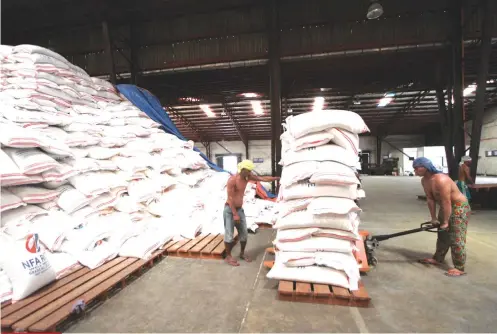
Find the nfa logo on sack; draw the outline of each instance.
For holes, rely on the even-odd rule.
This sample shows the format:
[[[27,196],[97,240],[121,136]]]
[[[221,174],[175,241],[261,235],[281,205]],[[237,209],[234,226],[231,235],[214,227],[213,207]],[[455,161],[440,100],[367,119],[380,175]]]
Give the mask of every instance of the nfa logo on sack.
[[[23,270],[24,269],[29,271],[29,275],[37,275],[41,274],[50,268],[50,264],[47,260],[45,256],[41,251],[41,247],[40,247],[38,234],[31,234],[26,237],[25,248],[28,252],[35,255],[31,258],[27,259],[26,261],[22,261]]]

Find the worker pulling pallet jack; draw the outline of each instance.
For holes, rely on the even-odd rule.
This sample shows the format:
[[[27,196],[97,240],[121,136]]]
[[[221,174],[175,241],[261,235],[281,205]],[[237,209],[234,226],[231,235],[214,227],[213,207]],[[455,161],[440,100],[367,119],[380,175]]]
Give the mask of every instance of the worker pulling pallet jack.
[[[433,164],[429,159],[422,157],[414,160],[413,167],[416,175],[422,177],[421,182],[427,197],[427,202],[431,218],[431,222],[425,223],[419,228],[388,235],[372,236],[368,236],[365,241],[365,247],[369,265],[375,265],[377,261],[374,256],[374,251],[378,246],[380,241],[386,240],[395,237],[425,231],[434,232],[438,232],[435,254],[430,258],[420,260],[421,263],[433,265],[439,265],[443,262],[448,251],[450,248],[454,268],[449,269],[445,274],[446,276],[457,277],[465,275],[466,249],[466,239],[467,227],[471,211],[467,197],[461,192],[456,184],[451,178],[435,168]],[[436,212],[436,206],[437,202],[440,206],[439,214],[437,219]]]

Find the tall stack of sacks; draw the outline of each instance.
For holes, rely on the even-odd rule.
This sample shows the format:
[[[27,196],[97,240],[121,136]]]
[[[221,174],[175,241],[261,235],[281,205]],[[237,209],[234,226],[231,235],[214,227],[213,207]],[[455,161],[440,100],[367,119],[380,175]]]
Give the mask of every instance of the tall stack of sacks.
[[[37,46],[21,45],[16,47],[0,46],[0,173],[2,191],[1,198],[1,236],[0,267],[3,277],[9,277],[13,288],[13,299],[19,299],[60,276],[79,263],[93,269],[118,255],[146,258],[175,234],[193,234],[191,226],[186,233],[177,228],[184,217],[153,213],[150,207],[169,192],[179,192],[197,187],[214,174],[197,152],[193,151],[193,143],[183,141],[162,131],[157,124],[120,95],[109,82],[90,77],[82,70],[52,51]],[[186,215],[193,221],[199,221],[199,205],[192,204],[187,206]],[[20,272],[18,266],[28,260],[30,267]],[[171,203],[179,203],[177,197]],[[0,292],[6,289],[3,284]]]
[[[340,110],[326,110],[306,113],[288,117],[284,126],[286,130],[282,135],[282,158],[280,163],[283,167],[274,227],[278,231],[274,243],[276,251],[275,264],[266,277],[274,279],[334,285],[357,291],[360,278],[359,267],[354,255],[356,240],[360,240],[358,228],[360,208],[355,204],[357,199],[364,196],[356,173],[359,166],[359,134],[370,131],[361,117],[356,113]]]

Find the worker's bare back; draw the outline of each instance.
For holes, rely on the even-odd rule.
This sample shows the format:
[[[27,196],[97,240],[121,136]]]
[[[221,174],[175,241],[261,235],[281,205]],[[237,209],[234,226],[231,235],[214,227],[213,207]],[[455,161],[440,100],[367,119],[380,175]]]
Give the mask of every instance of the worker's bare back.
[[[227,184],[227,193],[228,199],[230,199],[232,203],[231,204],[236,208],[241,208],[243,204],[243,199],[248,180],[243,179],[240,175],[236,174],[238,175],[231,176]]]
[[[450,197],[451,203],[466,202],[467,198],[460,192],[457,186],[451,178],[444,174],[439,173],[434,175],[429,178],[422,178],[422,184],[424,188],[428,198],[432,199],[439,203],[443,201],[449,199],[445,197]]]

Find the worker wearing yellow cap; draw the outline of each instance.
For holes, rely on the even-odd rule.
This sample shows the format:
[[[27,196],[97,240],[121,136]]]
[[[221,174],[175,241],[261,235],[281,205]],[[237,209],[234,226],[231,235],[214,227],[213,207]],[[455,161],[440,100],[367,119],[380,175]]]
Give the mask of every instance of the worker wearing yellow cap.
[[[224,209],[223,214],[225,230],[224,239],[226,251],[226,256],[225,261],[230,265],[235,266],[239,266],[239,262],[230,254],[233,247],[233,242],[234,228],[237,228],[241,246],[240,258],[247,262],[251,262],[251,258],[245,254],[245,249],[247,242],[248,233],[247,228],[246,219],[243,208],[243,199],[246,187],[249,181],[262,182],[270,182],[279,180],[279,177],[262,177],[252,174],[252,170],[255,168],[254,163],[250,160],[244,160],[238,164],[238,173],[230,177],[227,183],[227,200]]]

